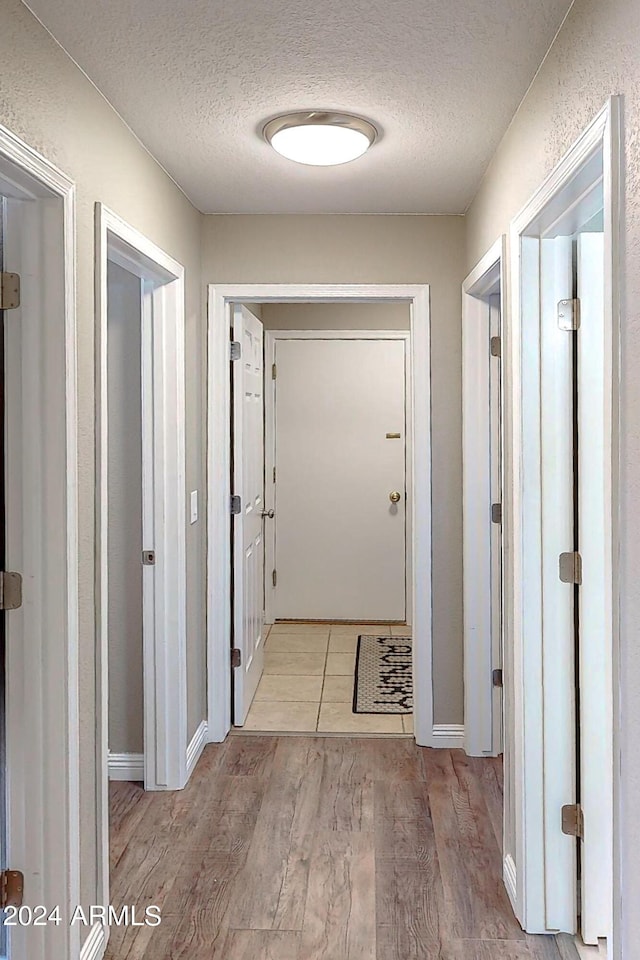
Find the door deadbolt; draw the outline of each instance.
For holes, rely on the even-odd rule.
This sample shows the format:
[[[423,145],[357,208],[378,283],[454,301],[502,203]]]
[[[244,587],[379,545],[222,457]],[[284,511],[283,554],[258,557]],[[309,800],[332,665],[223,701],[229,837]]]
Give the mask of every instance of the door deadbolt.
[[[389,498],[391,502],[395,504],[399,502],[401,499],[401,493],[398,491],[394,491],[389,494]]]
[[[275,510],[271,509],[270,510],[262,512],[262,517],[265,518],[273,519],[275,515],[274,511]]]

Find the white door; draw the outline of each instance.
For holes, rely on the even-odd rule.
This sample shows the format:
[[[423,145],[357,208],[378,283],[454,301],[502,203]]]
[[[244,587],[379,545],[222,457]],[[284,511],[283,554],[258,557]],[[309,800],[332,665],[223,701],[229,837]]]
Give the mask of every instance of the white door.
[[[600,406],[605,395],[602,356],[609,353],[606,342],[604,315],[604,236],[600,233],[586,233],[578,236],[577,259],[578,296],[580,303],[580,326],[577,337],[578,351],[578,441],[580,453],[578,479],[579,525],[579,548],[582,558],[582,584],[579,591],[579,616],[580,766],[580,798],[584,819],[584,837],[581,843],[581,933],[585,943],[592,944],[610,935],[612,920],[612,776],[613,760],[610,741],[605,732],[613,729],[607,680],[611,673],[611,637],[606,624],[611,622],[612,593],[607,571],[611,550],[611,529],[606,520],[605,507],[611,497],[610,454]]]
[[[276,619],[404,621],[406,614],[406,480],[405,339],[277,339],[275,350],[275,568],[274,609]]]
[[[544,778],[546,926],[550,930],[570,931],[575,929],[577,910],[577,851],[575,838],[562,833],[561,808],[577,801],[575,728],[576,724],[575,671],[575,585],[560,579],[559,556],[575,551],[574,373],[573,360],[575,332],[560,329],[558,318],[558,303],[573,298],[573,238],[561,237],[542,240],[540,246],[541,297],[540,310],[540,361],[542,420],[540,451],[542,490],[542,577],[541,620],[543,651],[540,680],[545,695],[544,736],[553,754],[553,775]]]
[[[233,492],[241,498],[240,512],[234,517],[233,532],[234,609],[233,613],[234,647],[240,650],[241,665],[234,667],[234,725],[243,725],[262,674],[264,653],[264,538],[263,534],[264,486],[264,388],[263,325],[245,306],[235,306],[233,317],[234,340],[240,344],[241,356],[233,365]]]
[[[503,633],[502,610],[503,597],[502,478],[502,369],[501,349],[495,350],[492,346],[490,360],[490,459],[492,515],[491,536],[491,626],[492,662],[494,670],[503,670]],[[492,690],[493,698],[492,719],[493,723],[492,742],[494,753],[502,753],[503,737],[503,707],[502,686],[495,682]],[[491,343],[502,344],[501,296],[500,292],[489,295],[489,319]]]

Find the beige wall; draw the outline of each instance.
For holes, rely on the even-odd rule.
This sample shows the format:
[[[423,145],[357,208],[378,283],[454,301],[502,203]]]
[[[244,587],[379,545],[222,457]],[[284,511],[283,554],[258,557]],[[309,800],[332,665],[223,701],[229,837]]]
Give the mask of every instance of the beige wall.
[[[460,217],[388,216],[241,215],[237,216],[205,216],[203,228],[203,278],[205,282],[231,283],[267,282],[364,283],[431,283],[432,343],[432,396],[434,653],[435,719],[438,723],[461,723],[463,699],[462,674],[462,559],[461,460],[461,284],[464,274],[464,219]]]
[[[280,330],[410,330],[410,311],[407,303],[392,303],[352,304],[326,304],[310,303],[288,304],[262,304],[262,317],[265,329]]]
[[[108,408],[109,428],[108,451],[108,567],[109,587],[108,610],[109,636],[108,666],[109,670],[109,750],[114,753],[143,753],[143,648],[142,567],[140,561],[142,546],[142,499],[141,280],[114,263],[108,262]]]
[[[621,714],[617,719],[620,731],[620,749],[623,759],[620,804],[622,809],[621,870],[623,897],[622,943],[624,960],[637,956],[640,932],[640,822],[636,814],[640,789],[640,649],[637,635],[640,618],[640,391],[637,386],[640,363],[640,8],[639,0],[577,0],[568,18],[490,166],[468,215],[467,268],[472,266],[501,232],[575,139],[612,94],[623,94],[625,155],[624,232],[622,274],[620,493],[620,661],[619,665]]]
[[[200,266],[200,216],[88,81],[19,0],[0,0],[0,122],[51,160],[77,183],[77,253],[79,530],[81,809],[81,890],[83,904],[96,903],[95,731],[94,490],[94,202],[102,201],[186,266],[187,444],[187,490],[204,488],[201,413],[205,335],[201,305]],[[204,543],[205,517],[201,514],[199,523],[187,527],[188,576],[189,725],[192,732],[204,714]]]

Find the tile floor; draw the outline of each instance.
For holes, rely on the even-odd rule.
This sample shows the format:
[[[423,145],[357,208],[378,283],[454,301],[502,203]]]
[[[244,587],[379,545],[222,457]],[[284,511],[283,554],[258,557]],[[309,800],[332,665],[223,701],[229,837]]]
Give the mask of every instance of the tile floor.
[[[352,708],[356,646],[358,635],[367,633],[396,636],[411,636],[410,627],[384,624],[317,624],[288,622],[275,624],[268,633],[265,648],[264,672],[244,727],[245,731],[300,733],[313,732],[356,734],[411,734],[413,728],[412,715],[376,715],[354,714]]]

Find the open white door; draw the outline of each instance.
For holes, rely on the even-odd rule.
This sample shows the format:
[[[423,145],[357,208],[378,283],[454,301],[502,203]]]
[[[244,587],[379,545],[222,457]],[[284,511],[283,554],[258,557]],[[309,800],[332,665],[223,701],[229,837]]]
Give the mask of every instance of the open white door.
[[[575,551],[574,482],[574,392],[573,355],[575,332],[560,329],[558,321],[558,303],[573,298],[573,238],[562,236],[540,242],[541,301],[540,306],[540,364],[542,413],[541,450],[542,572],[542,623],[543,653],[541,681],[544,693],[544,739],[553,757],[553,776],[544,777],[545,885],[545,914],[547,930],[575,931],[577,908],[577,861],[576,838],[562,833],[561,808],[576,802],[575,675],[575,586],[559,577],[559,556]]]
[[[240,662],[234,669],[234,724],[243,726],[263,670],[264,648],[264,538],[263,534],[264,488],[264,386],[263,325],[245,306],[236,305],[233,309],[234,340],[240,344],[240,357],[233,365],[233,491],[240,499],[240,511],[234,516],[233,533],[233,619],[234,649],[239,650]]]
[[[604,270],[604,234],[586,232],[578,237],[577,260],[578,297],[580,302],[580,327],[578,335],[578,427],[580,462],[578,490],[579,502],[579,547],[582,558],[582,585],[579,592],[580,794],[584,823],[584,834],[581,844],[581,934],[586,944],[597,944],[599,938],[609,937],[612,929],[612,825],[613,821],[612,782],[613,759],[610,739],[605,733],[612,729],[611,702],[608,680],[611,674],[611,635],[607,625],[611,623],[612,595],[609,571],[611,563],[611,525],[606,522],[606,505],[611,502],[611,457],[606,430],[611,411],[602,411],[602,398],[606,396],[602,358],[607,355],[605,327]]]

